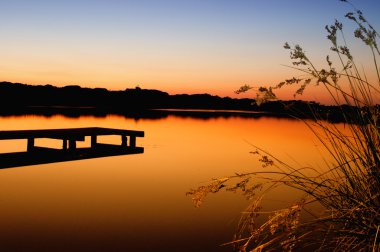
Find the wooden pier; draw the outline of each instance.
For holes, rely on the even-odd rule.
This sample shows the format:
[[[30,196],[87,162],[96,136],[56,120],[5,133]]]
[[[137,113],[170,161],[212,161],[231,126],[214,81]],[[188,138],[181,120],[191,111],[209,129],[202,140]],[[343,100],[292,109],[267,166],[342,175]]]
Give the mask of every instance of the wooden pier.
[[[5,131],[0,131],[0,140],[27,139],[27,145],[26,152],[6,153],[0,153],[0,168],[5,168],[29,165],[58,162],[110,156],[133,154],[143,153],[145,148],[136,146],[136,137],[144,137],[144,131],[139,131],[104,128],[94,127],[89,128],[48,129],[40,130],[27,130]],[[40,138],[57,139],[62,141],[62,149],[35,146],[35,140]],[[120,135],[120,145],[99,143],[98,144],[97,137],[107,135]],[[91,137],[91,142],[90,147],[80,148],[77,147],[77,141],[84,141],[86,137]]]

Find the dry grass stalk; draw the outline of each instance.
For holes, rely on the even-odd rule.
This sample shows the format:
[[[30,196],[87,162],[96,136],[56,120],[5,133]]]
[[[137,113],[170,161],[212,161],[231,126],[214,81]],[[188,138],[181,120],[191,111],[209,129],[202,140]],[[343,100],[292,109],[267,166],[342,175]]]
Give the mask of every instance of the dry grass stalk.
[[[298,85],[295,95],[301,95],[311,84],[319,85],[327,91],[345,120],[346,126],[345,131],[333,124],[325,123],[315,110],[313,122],[305,121],[310,130],[315,134],[333,161],[329,163],[327,171],[323,172],[309,167],[295,168],[277,159],[269,153],[257,147],[253,154],[258,154],[263,167],[269,167],[270,171],[239,174],[214,181],[208,186],[204,186],[189,192],[196,206],[200,205],[208,193],[214,193],[224,189],[228,191],[239,191],[252,200],[251,204],[242,214],[234,240],[224,245],[234,245],[237,251],[269,251],[276,250],[291,251],[295,250],[320,251],[380,251],[380,133],[379,126],[380,76],[378,62],[380,54],[377,42],[379,35],[359,10],[355,9],[355,12],[347,13],[346,18],[358,25],[353,35],[362,41],[370,50],[377,79],[371,82],[359,69],[347,45],[343,31],[343,24],[337,21],[332,26],[326,26],[327,36],[332,45],[331,49],[339,63],[339,67],[334,66],[330,56],[326,57],[327,69],[317,69],[299,44],[291,47],[287,42],[283,48],[289,50],[294,68],[301,72],[303,77],[293,77],[273,87],[259,87],[256,102],[260,104],[269,100],[276,99],[275,91],[288,85]],[[290,186],[305,193],[302,199],[286,208],[270,212],[262,212],[261,205],[267,193],[280,185]],[[322,214],[301,222],[300,213],[307,210],[308,206],[317,201],[325,210]],[[259,215],[267,215],[267,221],[259,225],[256,220]],[[239,89],[237,93],[248,91],[252,88],[246,85]],[[350,4],[347,0],[340,0]]]

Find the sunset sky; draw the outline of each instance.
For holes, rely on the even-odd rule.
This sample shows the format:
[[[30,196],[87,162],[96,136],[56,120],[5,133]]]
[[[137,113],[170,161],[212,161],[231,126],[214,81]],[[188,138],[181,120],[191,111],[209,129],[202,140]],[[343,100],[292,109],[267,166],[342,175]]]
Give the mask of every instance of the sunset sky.
[[[277,83],[298,73],[283,66],[290,64],[288,52],[281,47],[287,41],[291,44],[301,44],[317,64],[321,64],[329,50],[330,46],[323,26],[333,23],[335,18],[344,21],[344,14],[353,8],[337,0],[167,0],[14,0],[0,0],[0,81],[22,82],[31,84],[78,85],[85,87],[104,87],[111,90],[121,90],[138,86],[150,89],[158,89],[171,93],[207,93],[223,96],[235,96],[233,91],[246,83],[253,86]],[[374,27],[380,29],[380,0],[351,0],[362,11]],[[364,65],[371,55],[358,44],[349,39],[355,55],[360,55],[359,60]],[[347,37],[351,37],[353,29],[350,22],[346,22]],[[317,92],[306,94],[315,99],[320,99]]]

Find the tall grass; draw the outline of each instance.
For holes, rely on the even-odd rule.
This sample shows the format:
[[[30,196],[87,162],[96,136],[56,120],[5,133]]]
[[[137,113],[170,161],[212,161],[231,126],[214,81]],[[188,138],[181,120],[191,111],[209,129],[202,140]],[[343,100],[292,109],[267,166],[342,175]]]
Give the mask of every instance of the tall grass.
[[[239,191],[252,201],[249,206],[242,214],[234,239],[224,245],[233,245],[239,251],[285,250],[318,251],[380,251],[380,136],[379,123],[380,77],[378,59],[380,54],[377,42],[379,35],[359,10],[354,7],[354,11],[346,14],[347,21],[355,23],[357,27],[353,36],[362,41],[372,55],[372,62],[367,62],[375,70],[373,82],[367,79],[366,73],[358,66],[347,44],[343,30],[343,24],[337,21],[326,28],[328,38],[332,44],[331,51],[335,54],[338,64],[333,63],[330,56],[326,57],[326,68],[318,69],[309,58],[301,46],[285,44],[284,49],[289,50],[293,68],[301,72],[301,77],[294,77],[272,87],[262,87],[258,89],[257,104],[276,98],[276,90],[290,85],[297,86],[296,94],[301,94],[311,85],[318,85],[327,91],[335,105],[340,108],[339,112],[345,121],[345,128],[325,122],[319,115],[317,111],[313,111],[314,120],[304,122],[318,139],[327,153],[326,170],[315,169],[311,167],[294,167],[276,158],[268,152],[257,147],[253,154],[259,155],[259,159],[265,171],[240,174],[214,180],[208,185],[200,187],[189,192],[196,206],[200,205],[207,194],[219,192],[220,190]],[[267,212],[262,211],[262,204],[267,194],[275,188],[285,185],[304,192],[304,197],[285,208]],[[320,203],[324,210],[319,214],[313,214],[301,221],[300,215],[308,211],[310,204]],[[257,221],[258,216],[264,216],[268,219],[261,223]],[[252,88],[244,85],[238,92],[244,92]]]

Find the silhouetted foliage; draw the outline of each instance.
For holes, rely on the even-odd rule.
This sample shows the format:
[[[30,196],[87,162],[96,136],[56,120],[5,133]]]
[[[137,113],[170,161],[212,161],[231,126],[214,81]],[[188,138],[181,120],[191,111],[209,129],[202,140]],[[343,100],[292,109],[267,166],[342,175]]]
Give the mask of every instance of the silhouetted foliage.
[[[258,160],[261,164],[250,171],[216,179],[207,184],[191,190],[187,193],[192,199],[195,206],[199,207],[207,195],[224,190],[241,193],[250,199],[250,205],[242,212],[234,239],[223,245],[233,245],[236,251],[243,252],[252,251],[380,251],[380,129],[379,125],[380,77],[379,61],[380,53],[378,46],[379,35],[358,9],[348,0],[340,0],[349,4],[354,8],[354,12],[347,13],[345,17],[357,25],[353,35],[364,43],[372,56],[372,60],[367,60],[364,66],[358,65],[356,59],[347,46],[343,29],[343,24],[336,20],[331,26],[325,26],[327,38],[331,43],[331,50],[339,59],[338,64],[332,62],[329,55],[326,56],[326,68],[319,68],[313,63],[300,45],[292,46],[285,42],[284,48],[289,51],[293,69],[297,69],[301,75],[293,77],[273,86],[256,88],[256,103],[264,109],[279,113],[286,109],[302,116],[307,111],[307,116],[313,115],[312,120],[303,120],[315,137],[322,148],[321,157],[325,163],[319,167],[299,164],[293,165],[280,160],[270,153],[257,146],[250,153],[258,156]],[[290,85],[296,87],[295,96],[301,95],[313,82],[328,92],[335,106],[322,106],[315,103],[276,101],[276,90]],[[288,186],[302,193],[301,197],[283,208],[263,209],[264,200],[269,200],[269,193],[281,187]],[[332,121],[344,121],[344,127],[325,122],[326,118]],[[244,92],[254,88],[245,85],[236,92]],[[374,73],[375,79],[368,79],[366,74],[368,70]],[[321,208],[313,209],[316,203]]]
[[[195,94],[191,95],[187,94],[169,95],[168,93],[157,90],[142,89],[139,87],[128,89],[121,91],[110,91],[104,88],[83,88],[77,85],[71,85],[63,87],[56,87],[50,84],[44,85],[30,85],[18,83],[0,82],[0,114],[5,115],[29,113],[34,113],[48,115],[52,115],[56,113],[64,114],[73,117],[77,117],[83,114],[90,114],[98,116],[104,116],[109,113],[128,114],[133,114],[133,117],[143,116],[141,112],[147,115],[147,110],[154,109],[168,109],[172,108],[181,109],[231,110],[235,110],[252,111],[270,113],[283,117],[313,118],[316,113],[323,118],[334,122],[338,122],[343,120],[340,115],[342,109],[346,110],[355,109],[348,106],[344,107],[328,106],[322,105],[315,102],[307,102],[298,100],[292,101],[271,101],[263,103],[259,106],[254,99],[236,99],[228,97],[221,97],[208,94]],[[171,111],[170,113],[175,113],[182,116],[193,116],[205,118],[210,118],[210,115],[202,115],[198,112],[187,112]],[[227,112],[222,116],[228,116]],[[243,116],[254,116],[252,114]]]

